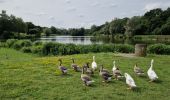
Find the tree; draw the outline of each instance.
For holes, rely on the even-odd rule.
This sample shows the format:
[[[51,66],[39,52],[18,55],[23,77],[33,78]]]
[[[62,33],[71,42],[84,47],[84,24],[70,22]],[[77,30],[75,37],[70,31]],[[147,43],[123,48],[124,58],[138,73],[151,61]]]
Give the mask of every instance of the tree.
[[[50,28],[46,28],[44,29],[44,33],[46,36],[50,36],[48,35],[52,34],[52,32]]]
[[[115,34],[119,33],[120,34],[124,34],[125,30],[125,27],[124,27],[127,21],[127,19],[119,19],[117,18],[110,23],[109,31],[111,34]]]
[[[140,19],[142,18],[139,16],[135,16],[133,17],[127,21],[125,28],[126,30],[125,34],[128,36],[133,36],[135,33],[136,28],[137,28],[141,21]]]

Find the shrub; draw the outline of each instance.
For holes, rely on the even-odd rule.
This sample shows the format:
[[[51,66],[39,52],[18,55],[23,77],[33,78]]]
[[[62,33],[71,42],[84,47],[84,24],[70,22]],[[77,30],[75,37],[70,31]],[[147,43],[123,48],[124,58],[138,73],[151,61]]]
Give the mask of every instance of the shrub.
[[[43,54],[42,51],[43,48],[42,45],[38,45],[40,46],[32,46],[31,51],[31,52],[35,54],[42,55]]]
[[[10,48],[11,47],[12,47],[14,43],[18,41],[17,39],[8,39],[6,42],[6,46]]]
[[[28,47],[32,45],[32,42],[29,40],[18,40],[15,42],[14,43],[12,46],[12,48],[17,49],[15,50],[19,50],[23,47]]]
[[[21,46],[23,47],[27,47],[32,46],[32,42],[29,40],[19,40]]]
[[[0,49],[2,47],[6,47],[6,44],[2,42],[0,42]]]
[[[42,42],[40,41],[36,41],[34,42],[33,43],[34,46],[42,45]]]
[[[121,44],[117,44],[119,45],[115,45],[115,51],[117,52],[126,53],[130,53],[134,52],[134,47],[131,45],[123,44],[125,45]]]
[[[61,45],[65,45],[63,44],[50,42],[43,44],[42,51],[43,55],[55,55],[59,54],[59,48]]]
[[[78,50],[80,54],[85,54],[90,52],[89,45],[77,45],[77,50]]]
[[[23,47],[21,50],[22,52],[27,53],[31,53],[32,51],[31,52],[31,47]]]
[[[156,44],[148,46],[147,51],[148,53],[155,54],[170,54],[170,46],[163,44]]]

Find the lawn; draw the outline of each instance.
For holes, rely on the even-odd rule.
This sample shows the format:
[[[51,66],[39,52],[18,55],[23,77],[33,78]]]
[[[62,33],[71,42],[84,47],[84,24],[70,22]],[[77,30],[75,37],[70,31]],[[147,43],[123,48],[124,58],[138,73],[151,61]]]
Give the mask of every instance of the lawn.
[[[170,56],[162,55],[164,56],[158,55],[149,55],[146,57],[124,57],[118,56],[113,53],[99,53],[95,54],[93,53],[87,54],[83,54],[64,56],[40,57],[35,55],[22,53],[20,51],[16,51],[11,49],[0,48],[0,100],[11,99],[38,99],[43,100],[41,99],[72,100],[131,100],[170,100]],[[124,74],[125,71],[130,74],[134,79],[138,87],[135,91],[127,90],[127,86],[124,81],[117,81],[113,79],[110,83],[103,83],[101,78],[98,75],[98,70],[95,74],[93,78],[95,81],[94,85],[90,87],[83,86],[80,76],[81,73],[72,71],[70,67],[71,62],[70,58],[75,58],[78,65],[82,65],[86,62],[92,62],[92,57],[94,54],[96,57],[96,62],[99,64],[103,64],[105,68],[109,69],[111,71],[113,65],[112,64],[113,60],[115,60],[117,64]],[[148,77],[138,77],[134,74],[133,69],[134,64],[138,63],[145,72],[147,71],[150,65],[151,58],[155,60],[154,64],[154,68],[160,80],[156,83],[149,83]],[[65,76],[61,76],[57,66],[58,64],[58,58],[63,58],[63,64],[69,68],[69,74]]]

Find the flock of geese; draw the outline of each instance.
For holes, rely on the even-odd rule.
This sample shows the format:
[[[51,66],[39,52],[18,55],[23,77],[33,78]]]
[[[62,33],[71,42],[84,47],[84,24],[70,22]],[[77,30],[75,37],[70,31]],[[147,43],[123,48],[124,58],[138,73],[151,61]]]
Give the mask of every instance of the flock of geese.
[[[130,74],[126,73],[122,74],[120,69],[116,66],[115,61],[113,61],[112,75],[109,71],[110,70],[104,69],[103,65],[100,65],[99,71],[99,75],[102,77],[103,81],[103,82],[107,82],[111,81],[113,75],[116,80],[121,80],[119,79],[125,78],[126,80],[126,84],[129,86],[128,89],[133,89],[137,87],[134,80],[131,76]],[[97,69],[98,67],[96,62],[95,61],[95,56],[93,56],[93,61],[91,65],[91,68],[89,67],[89,63],[84,64],[82,67],[81,67],[76,64],[75,65],[75,61],[72,57],[71,61],[72,59],[72,63],[71,65],[72,69],[76,72],[82,72],[81,76],[81,80],[82,80],[85,86],[89,86],[95,81],[91,79],[93,78],[94,73]],[[147,73],[150,80],[150,82],[152,82],[158,79],[158,77],[154,70],[153,69],[153,64],[154,60],[152,58],[150,67],[147,72]],[[145,75],[143,70],[135,64],[134,69],[135,74],[138,76],[143,76]],[[68,71],[66,67],[64,66],[62,66],[62,61],[61,59],[57,60],[60,62],[58,68],[59,66],[59,69],[62,73],[64,75],[68,73]]]

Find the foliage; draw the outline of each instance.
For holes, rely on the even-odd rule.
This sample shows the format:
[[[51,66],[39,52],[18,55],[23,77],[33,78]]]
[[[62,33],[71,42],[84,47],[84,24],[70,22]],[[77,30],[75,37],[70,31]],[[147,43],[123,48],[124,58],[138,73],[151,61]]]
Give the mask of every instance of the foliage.
[[[31,52],[35,54],[42,55],[63,55],[80,54],[92,53],[107,52],[114,52],[129,53],[133,53],[134,51],[134,46],[127,44],[100,44],[84,45],[66,44],[57,43],[51,42],[43,43],[39,41],[32,42],[28,40],[22,40],[10,39],[5,42],[0,42],[1,43],[1,47],[6,47],[13,48],[17,50],[20,50],[26,53],[28,52],[29,53]],[[161,54],[170,54],[170,47],[169,45],[161,44],[154,44],[149,46],[148,45],[147,51],[148,53]],[[136,38],[138,38],[137,36]]]
[[[163,54],[170,55],[170,46],[163,44],[153,44],[155,45],[150,45],[147,49],[148,52],[154,54]]]
[[[32,52],[31,47],[23,47],[21,50],[22,52],[27,53],[31,53]]]
[[[12,48],[19,50],[24,47],[28,47],[32,46],[32,42],[29,40],[19,40],[15,41],[12,45],[11,44]]]
[[[3,10],[1,14],[0,15],[0,39],[4,39],[17,38],[26,38],[28,37],[23,37],[21,36],[25,36],[29,35],[31,38],[32,34],[34,37],[40,37],[40,35],[42,28],[33,24],[30,22],[24,22],[22,19],[22,18],[15,17],[14,15],[10,15],[10,16],[5,13],[7,12]],[[25,35],[20,36],[20,33],[24,33]]]
[[[19,41],[16,39],[8,39],[6,42],[6,46],[8,47],[12,47],[16,41]]]
[[[15,50],[20,50],[26,52],[30,52],[42,55],[65,55],[78,54],[82,53],[81,54],[93,52],[93,53],[104,52],[116,52],[129,53],[134,51],[134,47],[132,45],[116,44],[101,44],[85,45],[66,44],[63,44],[51,42],[44,43],[37,41],[32,43],[31,41],[27,40],[22,40],[9,39],[6,43],[7,47],[17,49]],[[26,48],[23,48],[24,47]]]
[[[5,10],[4,12],[4,9],[0,15],[0,39],[7,39],[11,38],[24,39],[41,37],[43,35],[49,36],[52,35],[71,35],[75,36],[94,35],[109,35],[122,34],[129,37],[136,35],[170,35],[170,11],[170,7],[165,10],[159,9],[161,8],[157,8],[147,12],[142,16],[135,16],[131,18],[121,18],[123,19],[117,18],[113,19],[111,22],[107,22],[104,24],[98,26],[96,25],[92,25],[90,29],[80,28],[71,28],[67,29],[57,28],[53,26],[49,27],[43,27],[34,25],[32,22],[25,22],[20,18],[16,17],[13,15],[7,15]],[[24,34],[19,34],[22,33]]]

